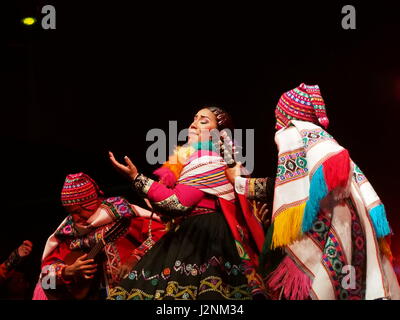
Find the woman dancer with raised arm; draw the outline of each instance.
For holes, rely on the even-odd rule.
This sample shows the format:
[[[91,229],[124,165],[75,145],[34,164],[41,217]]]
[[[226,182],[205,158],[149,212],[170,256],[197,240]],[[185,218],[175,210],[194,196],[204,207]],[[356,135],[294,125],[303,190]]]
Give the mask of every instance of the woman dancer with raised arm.
[[[148,199],[156,212],[171,219],[171,229],[141,260],[121,283],[110,292],[109,299],[123,300],[138,299],[230,299],[240,300],[266,297],[264,285],[256,270],[258,263],[258,256],[264,237],[262,226],[252,213],[242,211],[236,201],[233,187],[226,178],[224,172],[226,165],[222,158],[216,151],[210,139],[210,130],[232,128],[230,116],[224,111],[215,107],[205,107],[197,112],[189,129],[189,137],[187,145],[177,149],[175,153],[157,173],[165,183],[158,183],[139,172],[129,158],[125,157],[126,165],[117,162],[111,152],[110,158],[114,166],[131,180],[133,189],[141,196]]]

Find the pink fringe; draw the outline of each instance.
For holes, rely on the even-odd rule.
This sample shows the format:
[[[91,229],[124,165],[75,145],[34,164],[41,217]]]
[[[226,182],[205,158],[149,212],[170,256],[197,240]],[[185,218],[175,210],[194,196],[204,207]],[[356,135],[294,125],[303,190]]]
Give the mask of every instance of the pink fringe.
[[[311,279],[301,270],[298,267],[288,255],[284,259],[273,273],[269,277],[267,281],[267,286],[273,291],[280,290],[283,286],[283,294],[286,299],[291,300],[304,300],[308,298],[310,293],[311,285]]]
[[[33,295],[32,300],[48,300],[48,299],[41,285],[40,281],[37,282]]]
[[[170,188],[174,187],[176,183],[176,179],[175,175],[170,169],[165,167],[162,167],[154,171],[154,174],[158,176],[160,180],[161,183]]]

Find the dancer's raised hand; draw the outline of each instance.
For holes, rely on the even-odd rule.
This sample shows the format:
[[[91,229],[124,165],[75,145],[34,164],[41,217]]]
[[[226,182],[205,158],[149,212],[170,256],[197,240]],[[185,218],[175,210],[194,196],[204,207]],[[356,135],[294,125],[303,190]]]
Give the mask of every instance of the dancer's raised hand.
[[[18,253],[20,257],[24,257],[28,256],[31,252],[32,250],[32,246],[33,246],[31,241],[27,240],[25,240],[18,248]]]
[[[134,180],[138,174],[138,171],[136,167],[129,158],[130,157],[125,156],[124,158],[126,165],[122,164],[116,160],[112,152],[109,152],[109,157],[112,164],[116,169],[130,180]]]

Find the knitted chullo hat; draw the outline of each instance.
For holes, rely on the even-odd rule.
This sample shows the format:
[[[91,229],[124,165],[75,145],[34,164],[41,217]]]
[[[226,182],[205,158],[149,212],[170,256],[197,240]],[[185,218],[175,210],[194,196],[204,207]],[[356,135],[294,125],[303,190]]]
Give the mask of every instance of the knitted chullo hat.
[[[326,114],[325,104],[320,92],[318,85],[307,85],[303,83],[300,86],[285,93],[281,96],[275,111],[277,121],[276,126],[277,130],[287,126],[291,120],[297,120],[308,121],[322,126],[326,129],[329,125],[329,121]]]
[[[63,188],[61,192],[61,201],[63,206],[80,205],[84,206],[86,208],[90,208],[96,205],[99,197],[103,195],[103,193],[98,186],[94,180],[87,175],[81,172],[76,174],[70,174],[66,177]]]

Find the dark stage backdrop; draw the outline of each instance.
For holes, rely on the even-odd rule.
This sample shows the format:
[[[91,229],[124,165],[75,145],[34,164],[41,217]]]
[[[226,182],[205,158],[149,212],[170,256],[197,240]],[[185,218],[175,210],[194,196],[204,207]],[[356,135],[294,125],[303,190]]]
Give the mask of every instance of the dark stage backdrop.
[[[274,143],[274,109],[281,94],[303,82],[320,86],[330,120],[329,132],[349,151],[354,161],[361,167],[384,202],[395,234],[394,251],[399,255],[400,214],[398,187],[400,176],[397,159],[400,94],[400,55],[398,9],[382,2],[371,4],[354,3],[357,11],[357,30],[343,30],[341,9],[346,3],[338,2],[327,5],[295,5],[290,2],[279,5],[237,4],[220,4],[197,2],[193,4],[130,4],[120,1],[13,1],[2,4],[0,13],[2,56],[0,64],[2,175],[1,245],[0,258],[4,259],[23,239],[34,241],[34,253],[24,267],[32,280],[37,276],[41,253],[46,239],[65,216],[59,200],[59,194],[66,174],[84,171],[93,177],[108,195],[123,195],[132,201],[138,201],[125,182],[112,168],[108,161],[107,150],[113,150],[118,157],[129,155],[143,173],[150,174],[155,168],[146,164],[145,153],[150,143],[145,140],[147,131],[153,128],[168,129],[168,120],[179,120],[179,129],[187,127],[198,108],[205,104],[217,104],[231,112],[238,128],[254,128],[256,137],[255,176],[275,175],[276,151]],[[52,3],[56,9],[56,30],[43,30],[40,26],[41,6]],[[28,14],[37,17],[38,23],[30,28],[21,24],[20,19]]]

